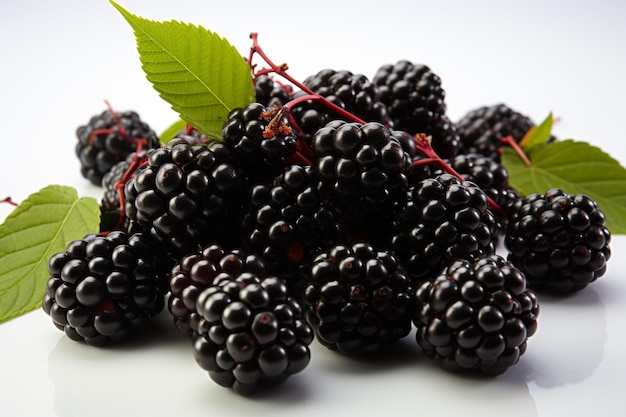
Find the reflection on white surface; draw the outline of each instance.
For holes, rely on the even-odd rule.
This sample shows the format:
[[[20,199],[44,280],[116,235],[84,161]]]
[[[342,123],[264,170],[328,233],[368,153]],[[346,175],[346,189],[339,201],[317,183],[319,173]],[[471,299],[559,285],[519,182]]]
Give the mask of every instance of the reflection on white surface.
[[[527,365],[527,380],[545,388],[555,388],[562,385],[579,383],[591,376],[602,361],[607,340],[607,329],[606,310],[600,298],[591,284],[582,291],[567,297],[542,297],[540,317],[542,319],[539,330],[549,336],[550,343],[543,343],[540,351],[529,350]]]
[[[529,339],[527,351],[516,365],[498,377],[459,375],[445,371],[422,354],[414,339],[414,333],[374,357],[349,357],[313,343],[311,364],[301,373],[293,376],[281,386],[250,398],[242,397],[215,384],[193,361],[190,340],[176,332],[167,311],[158,316],[142,337],[127,345],[98,348],[71,341],[58,331],[58,340],[48,354],[48,377],[53,386],[54,412],[62,417],[89,416],[133,415],[172,416],[184,411],[184,416],[231,415],[313,416],[332,415],[338,410],[360,409],[360,415],[414,415],[421,412],[431,416],[496,416],[506,412],[507,416],[555,416],[553,410],[561,410],[557,400],[547,401],[552,391],[557,398],[569,395],[563,388],[581,386],[592,377],[605,358],[607,339],[607,310],[598,291],[593,284],[579,293],[558,297],[539,294],[541,308],[537,333]],[[616,279],[617,274],[610,274],[608,279]]]
[[[429,416],[463,415],[468,416],[498,415],[505,409],[510,416],[538,416],[536,405],[526,382],[527,362],[496,378],[456,375],[440,369],[420,352],[412,334],[376,357],[353,358],[331,351],[315,342],[312,346],[312,360],[310,366],[300,374],[294,375],[281,386],[250,398],[239,396],[230,390],[218,386],[193,362],[190,343],[185,337],[176,334],[166,315],[154,327],[144,340],[127,347],[96,348],[61,337],[48,356],[48,376],[54,387],[54,410],[60,416],[66,417],[91,415],[95,417],[118,415],[184,416],[235,415],[309,416],[332,415],[338,410],[361,410],[360,415],[384,415],[392,411],[395,415],[413,415],[426,412]]]

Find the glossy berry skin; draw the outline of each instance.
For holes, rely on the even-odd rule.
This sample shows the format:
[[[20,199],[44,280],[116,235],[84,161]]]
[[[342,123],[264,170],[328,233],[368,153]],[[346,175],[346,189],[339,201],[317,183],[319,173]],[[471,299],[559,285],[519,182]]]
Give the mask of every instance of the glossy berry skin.
[[[528,338],[536,332],[539,304],[535,293],[526,287],[525,277],[520,270],[500,256],[492,255],[472,262],[465,260],[455,261],[438,276],[421,284],[415,291],[416,310],[413,322],[417,328],[416,340],[426,355],[436,361],[445,369],[457,372],[464,371],[495,375],[501,374],[517,363],[526,350]]]
[[[336,70],[328,68],[320,71],[314,75],[307,77],[302,83],[309,88],[315,93],[325,97],[343,109],[368,122],[375,121],[391,127],[392,122],[387,111],[386,105],[381,102],[378,87],[363,74],[355,74],[347,70]]]
[[[250,202],[242,221],[242,238],[245,246],[262,255],[268,267],[269,272],[284,279],[295,297],[299,299],[302,292],[305,272],[315,254],[320,250],[338,242],[342,238],[337,209],[322,196],[318,189],[318,178],[311,166],[291,165],[286,167],[283,173],[270,182],[253,186],[250,192]]]
[[[315,168],[320,178],[322,193],[356,223],[366,224],[383,213],[387,213],[404,194],[408,186],[408,176],[411,170],[410,157],[396,138],[391,135],[391,131],[380,123],[372,122],[364,124],[335,121],[318,130],[314,137],[313,148],[316,159]]]
[[[386,105],[394,129],[405,131],[412,135],[422,133],[432,137],[432,147],[441,158],[451,158],[459,153],[461,146],[460,138],[455,125],[446,114],[445,92],[442,87],[441,79],[428,66],[404,60],[400,60],[393,64],[385,64],[376,71],[373,81],[378,87],[380,95],[380,101]]]
[[[305,310],[307,319],[314,329],[318,341],[327,348],[349,354],[371,353],[379,350],[383,347],[394,343],[407,335],[411,331],[412,303],[410,280],[392,254],[376,250],[373,246],[366,243],[356,243],[351,245],[338,244],[319,254],[314,260],[311,270],[310,280],[305,290]]]
[[[101,215],[101,221],[100,230],[104,231],[118,229],[122,229],[128,232],[131,231],[130,223],[128,219],[122,211],[124,207],[120,199],[124,192],[125,183],[135,175],[141,164],[147,160],[148,151],[132,152],[126,159],[115,164],[111,170],[104,175],[102,183],[103,193],[100,203]]]
[[[502,145],[501,138],[511,136],[516,142],[520,142],[526,133],[535,126],[534,121],[529,117],[503,103],[493,105],[481,106],[466,113],[455,123],[462,143],[464,153],[478,153],[486,156],[496,161],[500,161]],[[556,140],[552,136],[550,140]]]
[[[255,77],[254,81],[254,85],[256,101],[267,107],[281,106],[287,103],[293,97],[293,90],[291,86],[287,85],[283,85],[279,83],[266,74],[262,74]]]
[[[103,194],[100,205],[103,212],[118,211],[120,210],[120,200],[118,191],[116,187],[117,182],[121,179],[130,167],[131,163],[129,159],[127,159],[119,162],[114,165],[111,170],[104,175],[102,183],[103,190]]]
[[[441,174],[434,177],[422,180],[406,193],[406,199],[399,207],[396,215],[387,229],[383,228],[379,234],[386,240],[388,249],[394,252],[405,267],[416,285],[437,275],[455,259],[473,259],[495,253],[495,217],[489,208],[486,193],[472,182],[463,182],[451,174]]]
[[[507,169],[498,161],[478,153],[464,153],[458,155],[450,160],[450,166],[466,180],[472,182],[482,189],[485,193],[498,206],[492,210],[496,220],[496,235],[501,236],[505,234],[509,220],[516,216],[521,204],[521,195],[509,185],[509,174]]]
[[[516,220],[510,223],[505,240],[505,244],[510,253],[508,259],[525,273],[530,287],[538,291],[545,291],[557,293],[567,293],[579,290],[604,275],[611,252],[610,246],[611,234],[605,223],[605,216],[593,199],[581,194],[571,195],[560,189],[553,189],[544,194],[531,194],[524,198]]]
[[[154,248],[152,241],[146,236],[138,233],[131,235],[121,231],[113,231],[105,235],[93,233],[69,243],[65,251],[53,255],[48,262],[49,277],[42,305],[44,310],[52,319],[54,325],[65,333],[70,339],[97,346],[125,340],[141,332],[148,321],[163,309],[165,303],[167,264]]]
[[[289,125],[287,117],[279,112],[278,108],[268,107],[260,103],[252,103],[242,108],[237,108],[231,111],[222,128],[222,141],[236,159],[240,161],[241,168],[252,183],[264,183],[281,173],[287,159],[294,155],[297,149],[297,135]]]
[[[169,277],[169,288],[168,309],[172,316],[174,324],[178,331],[187,334],[191,337],[195,337],[206,324],[196,309],[196,302],[199,294],[205,289],[213,285],[214,281],[229,278],[233,279],[243,274],[252,274],[256,276],[262,276],[266,271],[266,265],[263,258],[238,249],[228,249],[219,244],[209,244],[199,250],[184,256],[172,268]]]
[[[124,190],[126,215],[138,228],[158,241],[162,248],[175,259],[197,250],[204,245],[218,241],[227,244],[237,240],[243,207],[247,198],[247,179],[227,148],[222,144],[217,143],[209,147],[201,145],[193,145],[182,139],[176,139],[168,142],[166,146],[150,152],[146,166],[141,168],[133,178],[126,183]]]
[[[381,102],[379,98],[378,87],[362,74],[355,74],[346,70],[336,70],[328,68],[306,78],[302,83],[316,95],[324,97],[325,101],[311,99],[303,100],[311,94],[300,89],[294,93],[293,98],[299,100],[298,104],[291,106],[290,113],[299,129],[300,138],[311,147],[315,132],[335,120],[346,120],[345,116],[332,109],[327,103],[327,101],[366,122],[378,122],[388,127],[393,126],[385,104]]]
[[[216,280],[213,285],[202,291],[197,298],[197,311],[204,321],[200,329],[200,335],[194,340],[193,351],[197,364],[207,372],[213,381],[224,387],[230,387],[239,394],[248,395],[263,387],[267,387],[282,383],[291,376],[304,370],[310,362],[309,346],[314,338],[312,329],[303,318],[300,304],[290,296],[286,284],[276,276],[243,273],[235,277]]]
[[[76,131],[78,141],[75,146],[75,152],[80,162],[82,176],[95,185],[101,186],[104,175],[111,170],[116,163],[124,160],[132,153],[142,149],[149,149],[161,147],[158,137],[148,124],[141,120],[140,116],[135,111],[127,111],[115,114],[108,109],[99,114],[93,116],[87,124],[79,126]]]

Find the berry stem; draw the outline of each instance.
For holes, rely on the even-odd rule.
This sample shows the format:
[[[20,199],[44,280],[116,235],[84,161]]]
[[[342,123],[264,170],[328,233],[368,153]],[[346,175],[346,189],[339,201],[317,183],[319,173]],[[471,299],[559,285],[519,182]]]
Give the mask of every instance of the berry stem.
[[[6,203],[15,207],[16,207],[19,205],[11,199],[12,198],[8,196],[2,200],[0,200],[0,203]]]
[[[297,127],[296,131],[300,130],[288,111],[289,110],[283,107],[275,106],[275,107],[263,113],[261,117],[268,121],[263,135],[266,139],[269,138],[280,135],[285,136],[293,133],[293,129],[285,122],[284,118],[287,114],[289,121]],[[296,132],[298,148],[290,160],[295,163],[303,164],[311,166],[313,163],[313,153],[308,145],[301,139],[301,135]]]
[[[414,166],[423,164],[424,163],[433,163],[437,165],[445,172],[451,174],[464,181],[464,178],[436,153],[431,144],[431,136],[420,133],[413,136],[413,139],[416,145],[416,150],[425,155],[427,159],[413,162]]]
[[[314,94],[310,89],[297,80],[292,77],[286,72],[288,69],[288,65],[284,63],[280,65],[276,65],[267,55],[259,44],[258,41],[258,33],[254,32],[249,35],[253,42],[249,54],[248,63],[254,71],[255,64],[254,66],[252,63],[254,55],[257,54],[265,61],[270,68],[260,70],[256,75],[275,73],[281,76],[308,94]]]
[[[126,216],[125,211],[125,202],[124,189],[126,184],[132,177],[137,170],[144,167],[148,164],[147,155],[140,155],[139,153],[135,153],[130,164],[128,168],[119,180],[115,183],[114,187],[117,192],[119,200],[120,208],[120,215],[117,223],[115,228],[118,229],[122,227],[124,220]]]
[[[425,163],[432,163],[437,165],[445,172],[455,176],[463,182],[466,181],[464,177],[438,155],[432,147],[431,142],[431,137],[424,134],[417,134],[413,137],[414,143],[415,141],[417,151],[422,153],[428,158],[413,162],[413,166],[421,165]],[[502,215],[506,216],[505,211],[490,197],[486,195],[490,209]]]
[[[510,146],[518,155],[522,160],[527,167],[529,167],[532,165],[530,160],[520,146],[515,140],[512,136],[507,136],[500,139],[500,141],[504,144]]]
[[[124,138],[128,138],[128,134],[126,130],[121,123],[118,113],[115,111],[108,100],[104,100],[107,107],[109,111],[112,115],[114,119],[116,124],[119,128],[119,132]]]
[[[90,134],[89,141],[89,145],[93,145],[96,137],[100,135],[106,135],[115,133],[120,135],[123,139],[136,145],[136,152],[140,152],[148,143],[148,139],[141,137],[131,137],[126,130],[122,124],[118,114],[113,108],[107,100],[104,100],[106,105],[114,120],[118,128],[117,132],[110,128],[104,129],[96,129]]]
[[[336,112],[341,116],[346,119],[360,124],[366,124],[366,122],[353,114],[338,106],[331,102],[326,98],[318,94],[313,93],[305,95],[293,99],[284,105],[283,104],[283,109],[290,113],[291,108],[299,103],[311,100],[314,101],[319,101],[332,110]]]
[[[248,59],[248,63],[254,71],[254,66],[252,62],[254,55],[257,54],[263,59],[270,68],[261,70],[254,75],[274,73],[284,78],[307,94],[292,100],[283,107],[291,108],[292,106],[304,101],[313,100],[320,101],[327,107],[347,119],[364,125],[366,122],[349,112],[333,103],[324,97],[314,92],[302,83],[290,76],[287,72],[288,67],[287,64],[276,65],[267,55],[258,43],[258,33],[254,32],[249,35],[253,42]]]

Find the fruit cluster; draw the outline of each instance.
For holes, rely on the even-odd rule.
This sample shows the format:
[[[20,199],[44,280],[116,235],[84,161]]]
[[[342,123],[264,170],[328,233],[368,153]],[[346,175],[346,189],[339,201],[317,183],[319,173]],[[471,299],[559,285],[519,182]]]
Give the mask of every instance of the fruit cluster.
[[[513,147],[535,124],[529,118],[503,104],[479,107],[453,123],[447,115],[441,79],[426,65],[401,61],[381,66],[372,79],[346,70],[326,69],[288,85],[275,80],[286,72],[280,67],[254,72],[256,102],[233,110],[224,121],[221,138],[208,138],[191,126],[170,139],[156,143],[148,126],[131,112],[117,115],[111,108],[78,129],[80,170],[92,181],[102,178],[104,193],[101,206],[103,217],[116,219],[49,259],[50,278],[43,306],[55,324],[72,339],[99,345],[139,333],[145,321],[167,307],[176,329],[192,338],[195,361],[219,384],[247,394],[262,385],[281,382],[308,366],[312,341],[344,354],[371,354],[415,331],[417,342],[425,354],[450,369],[500,374],[518,362],[537,326],[538,292],[565,293],[580,290],[604,274],[610,254],[610,234],[603,214],[592,199],[556,189],[525,197],[509,186],[508,172],[499,159],[505,136]]]

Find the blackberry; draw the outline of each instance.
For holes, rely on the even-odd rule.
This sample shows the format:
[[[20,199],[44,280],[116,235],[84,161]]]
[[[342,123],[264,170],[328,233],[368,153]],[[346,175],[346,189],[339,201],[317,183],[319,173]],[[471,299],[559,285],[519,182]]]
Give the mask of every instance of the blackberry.
[[[293,91],[291,86],[281,84],[274,80],[267,74],[262,74],[255,77],[254,85],[255,91],[256,101],[267,107],[281,106],[287,103],[293,97]]]
[[[499,161],[502,147],[501,138],[511,136],[519,143],[524,136],[535,124],[529,117],[502,103],[493,105],[482,106],[468,112],[455,123],[463,145],[464,153],[478,153]],[[556,139],[552,136],[551,140]]]
[[[169,277],[169,288],[168,309],[173,317],[175,327],[181,332],[193,337],[198,335],[203,324],[203,320],[196,310],[196,302],[198,295],[205,289],[213,285],[214,281],[226,278],[235,278],[243,274],[253,274],[261,277],[266,271],[265,261],[261,257],[236,249],[228,249],[221,245],[215,243],[206,245],[201,249],[183,256],[172,268]]]
[[[301,293],[303,275],[314,254],[321,249],[336,243],[341,239],[338,211],[319,194],[317,175],[310,166],[291,165],[271,183],[255,185],[251,190],[249,207],[242,220],[242,234],[245,245],[257,253],[261,254],[267,263],[269,271],[285,280],[294,296]]]
[[[461,141],[455,125],[446,114],[445,92],[442,87],[441,78],[426,65],[413,63],[406,60],[401,60],[393,64],[387,64],[380,67],[376,72],[372,82],[378,86],[381,102],[386,105],[394,129],[406,131],[410,134],[423,133],[432,137],[432,147],[439,156],[445,159],[453,157],[459,153],[461,148]]]
[[[193,346],[194,357],[201,368],[207,371],[212,380],[221,386],[230,387],[236,392],[245,395],[251,394],[260,388],[280,384],[291,376],[304,370],[310,362],[310,345],[315,337],[312,330],[302,315],[302,307],[290,296],[286,285],[281,279],[274,276],[243,273],[233,277],[220,279],[198,295],[196,308],[203,321],[200,335],[195,339]]]
[[[415,291],[416,310],[413,322],[417,326],[416,340],[426,355],[439,362],[443,368],[453,371],[470,371],[493,375],[501,374],[517,363],[526,350],[528,338],[536,332],[540,307],[535,293],[526,287],[524,273],[500,256],[493,255],[475,261],[461,260],[455,261],[438,276],[421,284]]]
[[[75,148],[75,152],[81,164],[81,175],[96,185],[101,186],[104,175],[111,170],[116,163],[125,160],[128,155],[141,149],[160,148],[159,138],[149,125],[141,120],[138,114],[133,111],[128,111],[117,113],[105,109],[101,114],[93,116],[87,124],[79,126],[76,131],[77,141]]]
[[[516,220],[509,224],[504,244],[510,252],[508,259],[525,273],[529,286],[537,291],[542,290],[557,293],[567,293],[582,289],[605,273],[607,262],[611,255],[610,244],[611,234],[605,223],[605,216],[594,200],[582,194],[569,194],[560,189],[552,189],[544,194],[530,194],[524,198]]]
[[[287,159],[294,155],[297,150],[297,136],[289,126],[287,119],[278,108],[267,107],[259,103],[253,103],[241,108],[237,108],[231,111],[222,129],[222,141],[231,151],[234,157],[241,161],[240,165],[248,177],[255,183],[263,183],[282,172]]]
[[[368,223],[382,214],[390,212],[392,207],[403,197],[408,185],[408,176],[412,168],[409,155],[404,151],[400,142],[392,135],[390,130],[380,123],[374,122],[362,124],[352,122],[334,121],[315,133],[313,148],[316,159],[316,169],[319,175],[323,195],[335,204],[357,223]]]
[[[367,243],[356,243],[349,245],[339,244],[332,247],[316,256],[311,267],[310,281],[305,290],[305,316],[314,329],[318,341],[327,348],[349,354],[362,353],[376,351],[405,337],[411,331],[412,303],[410,280],[401,265],[391,253],[379,251]]]
[[[499,208],[492,210],[496,220],[496,234],[502,237],[505,233],[509,219],[514,217],[519,209],[521,202],[521,195],[509,186],[509,174],[507,169],[499,162],[489,157],[476,153],[456,155],[450,162],[450,166],[466,180],[473,182],[480,187]]]
[[[141,168],[134,177],[127,182],[124,189],[126,216],[141,230],[155,238],[167,253],[178,258],[194,251],[206,244],[217,241],[226,243],[235,242],[239,239],[238,230],[240,226],[241,216],[247,195],[247,179],[226,147],[220,143],[215,143],[210,147],[199,145],[192,145],[182,139],[170,141],[163,147],[150,152],[146,166]]]
[[[148,236],[138,233],[130,235],[122,231],[113,231],[106,235],[91,233],[78,240],[71,241],[64,251],[51,256],[48,262],[49,277],[42,305],[43,309],[52,319],[54,325],[65,333],[70,339],[97,346],[122,341],[141,332],[148,321],[164,308],[167,279],[167,264],[154,248]]]
[[[488,200],[485,192],[473,183],[467,181],[463,182],[458,178],[449,174],[440,174],[435,177],[422,180],[405,194],[405,201],[399,205],[396,215],[388,226],[382,228],[383,240],[405,266],[412,279],[416,284],[436,276],[455,259],[466,259],[470,260],[495,253],[495,218],[488,206]]]

